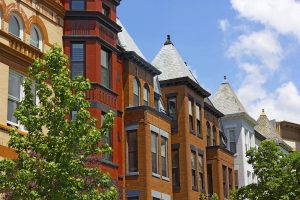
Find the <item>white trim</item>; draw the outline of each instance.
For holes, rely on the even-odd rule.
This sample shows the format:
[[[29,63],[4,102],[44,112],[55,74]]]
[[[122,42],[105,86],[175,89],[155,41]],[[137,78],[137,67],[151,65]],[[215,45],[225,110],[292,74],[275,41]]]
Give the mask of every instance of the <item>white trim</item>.
[[[163,176],[162,175],[162,179],[166,181],[170,181],[170,178]]]
[[[158,134],[159,136],[160,131],[158,130],[161,130],[157,127],[151,124],[150,125],[150,130]]]
[[[157,177],[155,178],[160,178],[161,177],[160,174],[159,174],[152,172],[152,176]]]
[[[169,134],[165,131],[161,129],[160,130],[161,137],[162,136],[166,138],[170,137],[169,136]]]
[[[171,196],[167,194],[162,193],[162,200],[171,200]]]
[[[160,192],[153,190],[150,192],[152,193],[152,197],[156,198],[161,199],[162,194]]]

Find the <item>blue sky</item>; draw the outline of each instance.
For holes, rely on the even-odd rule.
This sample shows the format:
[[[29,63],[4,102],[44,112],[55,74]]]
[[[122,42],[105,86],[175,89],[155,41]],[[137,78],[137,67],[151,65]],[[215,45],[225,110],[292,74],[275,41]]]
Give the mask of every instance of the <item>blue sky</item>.
[[[170,34],[175,46],[196,76],[203,87],[213,93],[217,90],[225,74],[248,111],[256,119],[263,107],[271,119],[286,120],[300,123],[300,81],[299,77],[300,73],[300,1],[296,0],[192,0],[185,1],[167,0],[123,0],[118,8],[118,16],[145,56],[150,62],[166,40],[166,35]]]

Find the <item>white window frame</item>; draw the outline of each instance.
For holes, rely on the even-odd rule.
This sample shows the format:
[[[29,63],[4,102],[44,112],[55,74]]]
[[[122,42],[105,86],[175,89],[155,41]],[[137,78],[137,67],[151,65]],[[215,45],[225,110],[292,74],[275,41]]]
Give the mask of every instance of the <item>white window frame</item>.
[[[12,12],[11,14],[10,12],[9,18],[10,20],[10,16],[14,16],[17,20],[19,24],[20,28],[19,37],[9,32],[11,34],[15,36],[16,37],[20,38],[22,41],[24,37],[24,26],[23,21],[19,15],[14,12]],[[9,26],[10,26],[9,22],[8,25]],[[8,26],[8,29],[9,31],[9,27]]]
[[[30,29],[30,44],[31,42],[31,30],[34,29],[35,29],[38,35],[39,40],[38,43],[38,47],[35,47],[34,45],[34,47],[39,49],[41,52],[43,49],[43,37],[42,32],[41,32],[39,27],[37,25],[33,24]]]

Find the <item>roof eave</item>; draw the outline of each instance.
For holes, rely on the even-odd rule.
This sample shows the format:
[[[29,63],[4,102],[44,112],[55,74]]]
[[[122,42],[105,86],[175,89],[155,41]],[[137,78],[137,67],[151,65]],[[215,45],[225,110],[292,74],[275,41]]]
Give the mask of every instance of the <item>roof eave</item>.
[[[220,118],[224,116],[225,115],[214,107],[205,102],[204,104],[204,108],[208,111],[210,112],[218,118]]]
[[[161,73],[162,72],[145,60],[135,52],[133,51],[125,51],[124,54],[125,57],[136,63],[141,65],[144,69],[148,71],[153,75],[160,75]]]
[[[160,82],[160,87],[163,87],[175,85],[182,85],[182,84],[186,85],[196,92],[196,93],[205,98],[205,97],[209,97],[211,94],[200,86],[198,83],[196,83],[188,77],[181,77],[172,79],[158,81]]]

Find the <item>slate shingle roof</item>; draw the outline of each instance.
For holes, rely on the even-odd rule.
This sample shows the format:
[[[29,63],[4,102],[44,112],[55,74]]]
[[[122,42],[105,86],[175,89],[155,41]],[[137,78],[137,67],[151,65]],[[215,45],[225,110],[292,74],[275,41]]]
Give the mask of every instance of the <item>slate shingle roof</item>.
[[[212,96],[211,100],[215,107],[219,110],[224,114],[227,115],[229,114],[244,113],[242,112],[246,113],[246,111],[244,107],[235,93],[232,88],[230,84],[225,80],[221,85],[216,93]]]
[[[122,27],[122,31],[118,33],[118,41],[121,47],[122,47],[127,51],[133,51],[137,54],[142,58],[145,60],[146,60],[145,56],[143,54],[136,44],[135,42],[125,28],[119,19],[117,19],[117,24]]]
[[[152,64],[162,72],[159,76],[159,81],[168,80],[184,77],[188,77],[196,83],[198,83],[179,53],[173,44],[170,40],[169,35],[168,38],[164,45],[160,50],[158,54],[157,54],[152,62]]]

